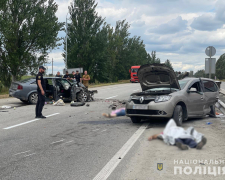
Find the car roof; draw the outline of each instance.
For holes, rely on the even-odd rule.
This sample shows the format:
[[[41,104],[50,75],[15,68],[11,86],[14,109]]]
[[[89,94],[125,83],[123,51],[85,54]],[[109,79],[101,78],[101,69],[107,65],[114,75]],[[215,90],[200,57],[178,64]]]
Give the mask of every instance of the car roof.
[[[213,79],[205,78],[199,78],[191,77],[187,77],[183,79],[180,80],[198,80],[196,79],[206,80],[215,81]]]

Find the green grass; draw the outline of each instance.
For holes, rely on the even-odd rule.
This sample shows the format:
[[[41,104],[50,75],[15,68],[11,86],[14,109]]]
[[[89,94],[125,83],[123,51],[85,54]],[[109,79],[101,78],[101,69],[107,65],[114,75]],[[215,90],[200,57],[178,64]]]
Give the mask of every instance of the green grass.
[[[118,82],[108,83],[91,83],[89,86],[89,88],[99,87],[103,86],[107,86],[119,84],[130,83],[130,80],[119,80]]]
[[[2,87],[0,90],[0,95],[8,94],[9,89],[5,87]]]

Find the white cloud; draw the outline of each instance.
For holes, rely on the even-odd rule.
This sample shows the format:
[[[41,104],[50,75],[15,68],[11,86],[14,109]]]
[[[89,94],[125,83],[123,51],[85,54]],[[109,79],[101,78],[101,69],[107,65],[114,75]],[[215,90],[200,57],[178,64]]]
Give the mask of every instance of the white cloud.
[[[182,18],[183,17],[179,16],[175,19],[173,19],[169,21],[170,22],[163,24],[158,25],[160,26],[154,27],[148,30],[148,32],[152,33],[161,34],[172,34],[177,33],[183,31],[187,29],[187,21],[182,19]]]

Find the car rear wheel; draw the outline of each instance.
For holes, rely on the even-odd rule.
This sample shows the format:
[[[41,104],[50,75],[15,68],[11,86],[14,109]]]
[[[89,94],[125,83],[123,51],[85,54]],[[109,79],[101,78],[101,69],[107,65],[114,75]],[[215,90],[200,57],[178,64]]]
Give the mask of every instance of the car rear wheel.
[[[32,104],[36,104],[38,99],[38,95],[35,91],[34,93],[31,93],[29,97],[29,102]]]
[[[176,122],[177,126],[181,126],[184,119],[184,115],[182,107],[183,106],[177,105],[174,110],[173,117],[174,121]]]
[[[140,123],[141,121],[141,117],[130,117],[132,122],[135,123]]]
[[[87,100],[87,93],[83,91],[82,91],[78,93],[77,98],[79,102],[86,102]]]

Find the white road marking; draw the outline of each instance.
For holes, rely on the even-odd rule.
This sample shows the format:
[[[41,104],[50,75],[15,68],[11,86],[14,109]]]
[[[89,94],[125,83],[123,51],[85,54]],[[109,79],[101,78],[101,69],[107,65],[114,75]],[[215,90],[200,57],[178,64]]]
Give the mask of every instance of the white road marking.
[[[14,156],[22,154],[29,152],[31,151],[29,150],[27,151],[26,151],[14,154]]]
[[[64,139],[57,141],[51,143],[51,145],[57,143],[64,141]]]
[[[106,129],[102,131],[100,132],[104,132],[108,130]]]
[[[137,90],[133,90],[133,91],[137,91],[141,89],[135,89]]]
[[[118,165],[125,156],[135,143],[145,130],[147,128],[148,124],[143,124],[131,137],[123,146],[112,158],[103,168],[93,179],[94,180],[106,180]]]
[[[96,130],[91,130],[94,131],[98,131],[100,129],[94,129]]]
[[[106,98],[104,99],[109,99],[119,96],[117,95],[114,96]]]
[[[23,157],[28,157],[33,155],[37,153],[31,153],[33,154],[29,154]]]
[[[29,121],[15,125],[4,128],[2,128],[6,130],[9,129],[14,128],[20,126],[33,122],[40,120],[42,119],[35,119],[30,121]],[[52,114],[45,117],[50,117],[58,114],[60,113],[54,113],[56,114]]]
[[[70,143],[74,141],[72,140],[70,141],[63,143],[65,144]]]

